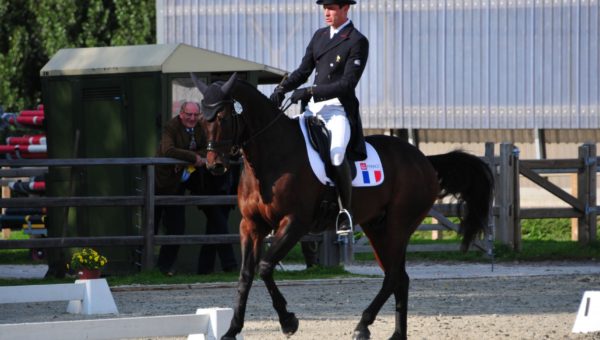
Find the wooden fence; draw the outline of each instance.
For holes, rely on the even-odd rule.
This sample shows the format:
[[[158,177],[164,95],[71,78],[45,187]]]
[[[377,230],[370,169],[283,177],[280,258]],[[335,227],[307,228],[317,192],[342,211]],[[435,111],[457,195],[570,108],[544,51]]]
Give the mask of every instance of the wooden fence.
[[[496,240],[517,250],[521,250],[521,230],[520,219],[569,218],[575,218],[573,235],[582,245],[596,240],[597,234],[597,203],[596,199],[598,162],[595,144],[584,144],[579,147],[578,158],[568,159],[519,160],[519,150],[512,143],[501,143],[500,148],[500,154],[498,158],[494,157],[494,165],[496,180],[496,192],[494,209],[495,223],[495,236]],[[521,208],[519,175],[523,176],[571,206],[569,207]],[[571,195],[541,175],[553,173],[570,173],[574,175],[576,186],[576,196]]]
[[[571,159],[519,160],[519,150],[511,143],[500,143],[499,148],[499,155],[495,155],[495,143],[486,143],[484,159],[492,169],[495,179],[495,195],[488,227],[482,240],[475,241],[474,247],[491,255],[494,240],[508,246],[517,251],[521,250],[521,219],[574,218],[572,234],[574,239],[585,245],[597,239],[597,217],[598,211],[596,199],[598,162],[595,144],[584,144],[579,147],[578,158]],[[570,205],[570,208],[559,207],[527,208],[521,207],[520,194],[520,176],[523,176]],[[418,231],[458,231],[458,227],[446,217],[459,216],[459,207],[454,204],[436,204],[429,214],[438,224],[423,224],[419,226]],[[542,174],[571,173],[574,177],[576,197],[546,179]],[[436,244],[432,245],[409,245],[409,251],[439,251],[458,250],[458,245]],[[367,241],[363,240],[354,246],[354,253],[371,251]]]
[[[587,144],[580,147],[578,159],[546,160],[519,160],[517,147],[508,143],[501,144],[499,157],[494,156],[494,144],[486,142],[486,152],[484,158],[492,168],[496,179],[495,202],[491,210],[490,222],[483,240],[476,241],[474,247],[491,254],[493,238],[518,250],[521,246],[520,220],[528,218],[577,218],[578,224],[576,229],[579,241],[584,245],[596,239],[596,183],[597,161],[595,145]],[[236,196],[226,195],[194,196],[156,196],[154,192],[154,174],[156,165],[187,163],[169,158],[86,158],[78,159],[0,160],[0,178],[27,176],[34,170],[20,167],[74,167],[107,165],[124,166],[140,166],[143,170],[143,189],[141,195],[133,196],[49,197],[7,198],[0,199],[0,208],[21,207],[66,207],[101,206],[141,206],[143,210],[142,235],[89,237],[53,237],[24,240],[4,240],[0,242],[0,249],[31,248],[59,248],[97,246],[143,246],[142,269],[153,268],[153,245],[179,244],[187,245],[239,243],[239,235],[154,235],[154,205],[228,205],[237,203]],[[528,178],[571,205],[573,208],[520,208],[519,174]],[[455,204],[436,204],[430,214],[438,224],[421,225],[418,229],[435,231],[450,230],[457,231],[458,227],[446,217],[459,216],[461,207]],[[306,236],[302,239],[322,242],[321,261],[323,265],[339,265],[343,245],[333,233]],[[572,172],[577,174],[577,198],[540,176],[545,172]],[[410,245],[409,251],[454,250],[458,246],[436,245],[429,247]],[[371,251],[367,245],[358,244],[351,248],[350,252]]]
[[[119,166],[141,166],[143,176],[142,180],[143,186],[141,195],[131,196],[113,196],[29,197],[5,198],[0,199],[0,208],[29,207],[57,207],[122,206],[141,206],[143,211],[142,235],[114,236],[75,237],[52,237],[23,240],[1,240],[0,249],[37,248],[60,248],[102,246],[139,246],[143,247],[141,269],[151,269],[154,265],[154,257],[153,250],[155,245],[170,245],[174,244],[189,245],[239,243],[239,235],[235,234],[221,235],[154,235],[154,205],[226,205],[237,204],[236,195],[171,196],[167,195],[155,195],[154,188],[155,166],[169,164],[187,164],[186,162],[169,158],[156,158],[105,158],[0,160],[0,178],[29,176],[32,172],[31,167],[75,167],[108,165]],[[328,265],[334,265],[339,264],[339,253],[334,242],[325,242],[332,245],[324,248],[323,261]],[[307,235],[302,240],[322,242],[327,239],[327,235]],[[16,167],[28,167],[23,170]]]

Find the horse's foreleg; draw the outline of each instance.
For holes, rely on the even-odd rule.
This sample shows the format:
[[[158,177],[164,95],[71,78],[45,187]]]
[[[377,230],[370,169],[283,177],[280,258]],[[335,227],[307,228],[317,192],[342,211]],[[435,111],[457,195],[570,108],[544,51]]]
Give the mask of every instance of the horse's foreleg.
[[[297,331],[299,323],[294,313],[287,312],[287,302],[277,286],[273,277],[273,272],[276,264],[283,259],[285,255],[289,252],[298,241],[302,235],[298,235],[288,232],[280,237],[276,237],[259,264],[259,274],[263,281],[272,299],[274,309],[276,310],[283,333],[289,336],[293,334]],[[287,228],[289,230],[295,228]]]
[[[252,239],[243,235],[242,234],[241,251],[241,267],[237,293],[237,297],[234,309],[234,314],[228,330],[221,339],[224,340],[235,339],[235,336],[240,333],[243,327],[248,296],[253,282],[256,264],[260,254],[262,240]]]

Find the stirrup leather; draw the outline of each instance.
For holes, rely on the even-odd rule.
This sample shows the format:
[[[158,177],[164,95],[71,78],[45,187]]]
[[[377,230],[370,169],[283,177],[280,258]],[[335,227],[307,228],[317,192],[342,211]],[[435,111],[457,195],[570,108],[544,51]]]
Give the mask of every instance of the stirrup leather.
[[[354,224],[350,213],[347,209],[343,208],[339,212],[336,218],[336,223],[335,221],[336,229],[336,234],[339,235],[345,235],[353,233],[353,228]],[[347,216],[350,226],[351,227],[347,230],[340,230],[339,228],[339,224],[340,216],[345,214]]]

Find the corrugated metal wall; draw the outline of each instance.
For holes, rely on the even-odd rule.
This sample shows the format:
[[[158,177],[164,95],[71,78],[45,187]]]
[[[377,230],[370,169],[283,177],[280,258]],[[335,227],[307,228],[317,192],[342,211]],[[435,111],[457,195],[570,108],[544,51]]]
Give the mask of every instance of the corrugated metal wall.
[[[349,16],[370,41],[370,58],[358,89],[364,128],[407,128],[430,129],[449,128],[498,129],[532,128],[600,128],[600,44],[599,0],[373,0],[358,0],[358,5],[352,6]],[[296,68],[314,31],[323,25],[322,10],[311,0],[157,0],[157,39],[159,43],[182,42],[291,71]]]

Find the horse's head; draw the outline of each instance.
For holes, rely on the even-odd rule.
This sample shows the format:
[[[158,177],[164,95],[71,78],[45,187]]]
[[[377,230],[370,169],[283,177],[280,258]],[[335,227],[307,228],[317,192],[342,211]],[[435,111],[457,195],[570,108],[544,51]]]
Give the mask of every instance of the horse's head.
[[[226,172],[229,166],[230,158],[240,152],[234,142],[237,125],[233,116],[234,112],[234,103],[231,93],[234,84],[236,80],[235,72],[226,83],[218,82],[207,85],[191,73],[192,80],[203,95],[201,103],[202,114],[200,119],[200,123],[204,131],[207,141],[207,169],[215,174],[222,174]]]

